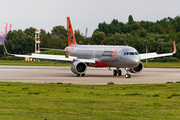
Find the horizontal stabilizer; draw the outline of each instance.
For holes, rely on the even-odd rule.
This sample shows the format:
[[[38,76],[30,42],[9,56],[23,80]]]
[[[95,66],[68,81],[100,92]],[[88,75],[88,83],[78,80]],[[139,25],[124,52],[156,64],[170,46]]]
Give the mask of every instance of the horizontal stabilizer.
[[[39,48],[44,50],[48,50],[61,51],[66,51],[64,52],[68,51],[63,49],[59,49],[47,48]]]

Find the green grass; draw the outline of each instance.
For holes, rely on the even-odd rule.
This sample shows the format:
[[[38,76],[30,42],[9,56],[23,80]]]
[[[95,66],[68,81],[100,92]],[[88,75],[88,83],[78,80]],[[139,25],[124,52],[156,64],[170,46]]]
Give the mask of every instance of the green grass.
[[[180,68],[180,63],[166,62],[149,62],[147,63],[143,62],[144,67],[147,68]]]
[[[180,87],[179,83],[153,84],[147,84],[125,85],[79,85],[56,83],[58,84],[52,83],[37,84],[27,83],[12,83],[0,82],[0,119],[7,120],[31,120],[35,119],[40,120],[44,120],[45,118],[48,120],[71,119],[81,119],[92,120],[96,119],[107,120],[113,119],[117,120],[124,119],[122,120],[136,119],[140,120],[169,119],[173,119],[175,120],[180,119],[180,93],[179,95]]]
[[[31,66],[70,66],[72,64],[68,63],[59,63],[59,62],[55,65],[54,64],[54,62],[50,61],[51,62],[45,61],[41,61],[37,62],[31,61],[27,61],[13,60],[0,60],[0,65],[16,65]]]

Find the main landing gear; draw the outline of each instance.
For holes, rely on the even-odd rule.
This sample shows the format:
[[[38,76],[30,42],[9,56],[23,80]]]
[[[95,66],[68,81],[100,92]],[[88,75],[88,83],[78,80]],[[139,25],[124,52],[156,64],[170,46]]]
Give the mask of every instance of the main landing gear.
[[[85,73],[81,74],[77,74],[77,76],[85,76]]]
[[[118,75],[119,76],[123,75],[122,74],[121,70],[117,70],[119,69],[113,71],[113,75],[116,76]]]

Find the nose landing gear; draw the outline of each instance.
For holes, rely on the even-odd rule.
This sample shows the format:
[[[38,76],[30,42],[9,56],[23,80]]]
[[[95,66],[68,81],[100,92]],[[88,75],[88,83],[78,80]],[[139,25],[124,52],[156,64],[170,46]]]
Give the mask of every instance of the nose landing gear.
[[[127,72],[125,76],[127,78],[131,78],[131,75],[129,74],[128,73],[130,69],[131,68],[127,68],[125,69]]]

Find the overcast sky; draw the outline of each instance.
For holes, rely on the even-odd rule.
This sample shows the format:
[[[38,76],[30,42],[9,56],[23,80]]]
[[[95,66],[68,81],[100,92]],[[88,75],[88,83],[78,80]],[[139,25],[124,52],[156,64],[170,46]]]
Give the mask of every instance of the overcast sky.
[[[98,28],[98,24],[102,22],[110,23],[113,19],[117,19],[119,21],[126,23],[128,20],[128,15],[132,15],[134,20],[137,21],[145,20],[146,21],[154,21],[162,19],[165,17],[171,17],[173,18],[180,14],[180,0],[0,0],[1,5],[0,10],[1,15],[0,24],[0,31],[4,31],[4,23],[12,23],[12,29],[20,29],[25,30],[26,28],[33,27],[39,29],[43,28],[46,32],[50,32],[54,26],[63,25],[66,29],[66,17],[69,16],[74,30],[79,29],[81,33],[85,34],[85,29],[88,28],[88,36],[91,36],[94,30]]]

